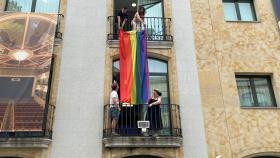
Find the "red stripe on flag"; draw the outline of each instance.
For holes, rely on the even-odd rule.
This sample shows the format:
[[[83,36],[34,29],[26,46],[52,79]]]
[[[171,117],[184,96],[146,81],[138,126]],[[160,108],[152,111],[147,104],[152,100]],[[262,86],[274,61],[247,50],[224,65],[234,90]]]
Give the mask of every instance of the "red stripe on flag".
[[[119,41],[120,45],[120,101],[123,102],[129,103],[131,102],[132,86],[133,77],[132,70],[132,51],[129,32],[125,32],[121,30],[120,33]]]

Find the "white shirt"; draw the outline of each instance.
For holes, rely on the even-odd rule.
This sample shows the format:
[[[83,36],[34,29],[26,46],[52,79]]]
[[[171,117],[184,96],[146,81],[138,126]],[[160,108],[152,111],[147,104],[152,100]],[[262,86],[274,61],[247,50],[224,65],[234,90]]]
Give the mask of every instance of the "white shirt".
[[[118,99],[116,100],[120,99],[118,97],[118,93],[116,91],[112,91],[110,95],[110,107],[113,107],[114,101],[113,103],[113,98]]]

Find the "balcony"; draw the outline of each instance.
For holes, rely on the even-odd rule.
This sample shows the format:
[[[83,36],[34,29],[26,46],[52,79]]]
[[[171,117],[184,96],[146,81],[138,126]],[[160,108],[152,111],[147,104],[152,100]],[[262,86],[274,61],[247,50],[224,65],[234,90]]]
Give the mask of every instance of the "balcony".
[[[166,48],[171,48],[173,44],[173,37],[171,34],[171,18],[153,17],[146,17],[144,18],[145,24],[145,26],[147,30],[147,35],[148,47],[151,48],[159,48],[157,47]],[[118,30],[116,20],[117,16],[109,16],[107,19],[108,23],[108,27],[107,42],[110,47],[117,47],[119,46],[118,37]],[[126,31],[131,31],[132,29],[131,23],[132,19],[130,17],[123,28]]]
[[[147,120],[147,115],[151,115],[152,119],[154,117],[152,115],[158,115],[158,113],[147,113],[147,105],[121,105],[121,110],[119,118],[117,127],[115,130],[117,134],[112,134],[111,122],[110,105],[104,105],[104,118],[103,141],[105,147],[180,147],[182,144],[182,136],[180,114],[180,106],[173,104],[161,104],[161,119],[162,127],[158,128],[154,126],[153,129],[149,128],[148,127],[147,132],[142,132],[141,128],[138,128],[137,121]],[[157,135],[150,134],[155,132],[154,131],[157,131]]]
[[[2,72],[0,76],[0,148],[9,148],[13,147],[24,148],[47,148],[51,142],[52,134],[52,123],[55,106],[49,103],[52,84],[52,77],[54,66],[54,57],[53,48],[56,38],[62,39],[62,34],[60,30],[60,21],[63,17],[62,15],[34,13],[10,12],[0,12],[0,27],[6,29],[0,30],[0,68]]]
[[[52,133],[53,120],[55,108],[55,106],[49,104],[44,107],[43,117],[37,115],[41,113],[36,110],[40,110],[37,108],[33,108],[33,110],[28,112],[28,115],[24,115],[25,111],[24,110],[28,110],[28,108],[16,108],[17,106],[20,107],[21,105],[13,104],[15,105],[10,105],[6,106],[7,108],[11,107],[15,112],[15,116],[20,117],[20,120],[16,118],[12,124],[17,130],[8,131],[1,131],[0,134],[0,148],[18,147],[25,148],[30,148],[34,147],[39,148],[47,148],[50,143],[51,143]],[[0,105],[0,109],[2,109],[6,105],[2,103]],[[5,125],[4,121],[2,122],[2,129]],[[38,119],[34,119],[36,114]],[[16,122],[21,121],[21,125]],[[32,121],[30,118],[33,117]],[[20,114],[21,112],[21,116],[19,116]]]

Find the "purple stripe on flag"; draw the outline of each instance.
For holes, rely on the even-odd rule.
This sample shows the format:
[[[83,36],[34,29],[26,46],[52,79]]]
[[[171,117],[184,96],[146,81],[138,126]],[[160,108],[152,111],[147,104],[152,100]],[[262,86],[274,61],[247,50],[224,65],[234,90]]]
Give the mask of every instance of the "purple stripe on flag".
[[[149,71],[148,64],[147,47],[147,41],[146,30],[144,30],[140,32],[140,75],[141,79],[140,80],[142,84],[141,85],[141,102],[143,103],[147,103],[150,97],[150,88]]]

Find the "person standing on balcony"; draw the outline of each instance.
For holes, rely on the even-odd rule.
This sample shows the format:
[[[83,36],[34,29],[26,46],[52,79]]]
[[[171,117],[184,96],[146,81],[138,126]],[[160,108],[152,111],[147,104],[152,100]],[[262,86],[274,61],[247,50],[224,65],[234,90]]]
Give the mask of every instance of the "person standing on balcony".
[[[150,121],[150,130],[149,134],[152,134],[154,136],[158,136],[158,132],[162,127],[161,109],[160,107],[161,101],[161,97],[162,93],[159,90],[155,89],[153,91],[152,98],[150,98],[148,104],[149,104],[148,107],[147,113],[146,120]]]
[[[124,27],[128,19],[127,11],[127,7],[124,6],[121,10],[122,11],[119,11],[115,20],[115,25],[117,29],[117,31],[120,29],[124,29]]]
[[[113,37],[113,39],[116,39],[114,40],[118,39],[119,31],[121,29],[125,31],[126,31],[125,25],[128,19],[127,11],[127,7],[124,6],[121,10],[122,11],[119,11],[116,18],[115,18],[113,34],[114,34]]]
[[[144,23],[145,9],[143,6],[140,6],[138,9],[138,10],[135,14],[133,19],[131,23],[133,27],[133,30],[139,31],[144,27]]]
[[[117,92],[119,87],[117,83],[115,82],[111,85],[112,91],[110,95],[110,110],[112,122],[111,124],[112,130],[112,135],[118,135],[115,130],[116,130],[116,128],[118,121],[121,109],[120,110],[119,101],[118,93]]]

